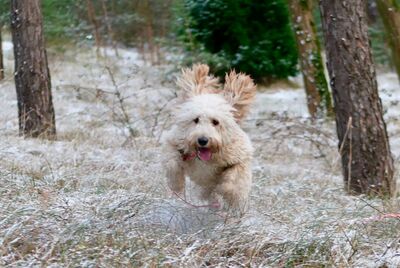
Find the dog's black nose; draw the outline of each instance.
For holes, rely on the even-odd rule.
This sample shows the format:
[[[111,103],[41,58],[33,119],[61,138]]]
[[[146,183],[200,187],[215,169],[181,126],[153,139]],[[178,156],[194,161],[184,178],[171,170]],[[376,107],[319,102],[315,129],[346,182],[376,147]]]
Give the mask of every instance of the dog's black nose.
[[[198,138],[198,141],[197,141],[200,146],[206,146],[208,142],[209,141],[207,137],[201,136],[203,137]]]

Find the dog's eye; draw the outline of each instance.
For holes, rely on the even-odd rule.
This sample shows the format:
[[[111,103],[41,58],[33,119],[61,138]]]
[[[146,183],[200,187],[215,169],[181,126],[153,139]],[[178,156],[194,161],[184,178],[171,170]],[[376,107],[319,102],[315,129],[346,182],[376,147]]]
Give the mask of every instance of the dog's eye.
[[[219,125],[219,121],[215,119],[213,119],[212,122],[213,125],[215,126]]]
[[[192,121],[196,124],[200,123],[199,122],[199,118],[196,118]]]

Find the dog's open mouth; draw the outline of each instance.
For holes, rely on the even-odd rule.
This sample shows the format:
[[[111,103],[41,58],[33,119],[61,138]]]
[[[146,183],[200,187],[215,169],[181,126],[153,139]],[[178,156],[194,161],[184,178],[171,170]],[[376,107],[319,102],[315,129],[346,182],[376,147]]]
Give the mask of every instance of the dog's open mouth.
[[[212,155],[212,153],[210,149],[208,148],[198,148],[197,155],[202,161],[209,161],[211,159]]]

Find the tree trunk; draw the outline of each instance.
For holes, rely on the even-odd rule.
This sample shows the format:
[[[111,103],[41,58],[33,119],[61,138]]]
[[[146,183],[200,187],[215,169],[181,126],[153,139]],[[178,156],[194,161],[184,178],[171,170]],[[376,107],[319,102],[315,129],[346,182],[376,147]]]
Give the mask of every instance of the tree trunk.
[[[368,23],[370,26],[376,23],[377,23],[379,17],[379,13],[377,9],[376,0],[367,0],[367,11]]]
[[[11,27],[15,61],[15,75],[14,73],[18,103],[19,127],[20,134],[29,137],[38,137],[54,139],[56,134],[55,121],[55,115],[52,100],[50,74],[48,67],[47,57],[43,33],[43,27],[40,0],[11,0]]]
[[[109,38],[110,38],[112,46],[115,52],[116,57],[120,57],[119,56],[117,45],[115,38],[115,35],[110,21],[109,18],[107,7],[107,4],[105,0],[102,0],[102,7],[105,21]]]
[[[4,78],[4,69],[3,56],[2,39],[2,25],[0,25],[0,80],[3,80]]]
[[[341,1],[337,0],[321,0],[320,5],[328,65],[335,106],[337,130],[342,161],[343,172],[347,190],[351,193],[365,193],[370,195],[389,196],[395,192],[395,181],[393,177],[394,168],[385,123],[383,119],[381,101],[378,94],[375,68],[372,59],[367,30],[366,0]]]
[[[142,26],[143,35],[142,33],[143,43],[144,41],[143,46],[147,45],[149,57],[150,57],[150,65],[154,65],[158,63],[157,54],[156,50],[157,48],[154,41],[153,17],[153,14],[148,0],[142,0],[138,2],[137,10],[139,15],[143,21]],[[147,53],[146,49],[144,49],[144,53]]]
[[[324,71],[324,69],[319,41],[316,34],[316,30],[312,14],[313,0],[288,0],[292,21],[298,48],[301,67],[307,98],[307,103],[309,112],[312,118],[316,118],[324,114],[332,115],[333,113],[332,101]]]
[[[145,22],[146,36],[147,42],[149,49],[151,63],[152,65],[156,64],[156,57],[154,41],[153,24],[153,19],[152,17],[153,15],[150,8],[148,0],[144,0],[144,12]]]
[[[399,0],[376,0],[378,9],[379,12],[385,27],[386,33],[392,52],[392,57],[394,65],[398,75],[400,81],[400,7],[398,3],[395,2]]]
[[[99,29],[99,25],[96,17],[96,13],[92,0],[87,0],[86,2],[87,6],[88,18],[91,23],[92,23],[94,32],[95,42],[96,46],[96,50],[97,56],[100,56],[100,49],[102,42]]]

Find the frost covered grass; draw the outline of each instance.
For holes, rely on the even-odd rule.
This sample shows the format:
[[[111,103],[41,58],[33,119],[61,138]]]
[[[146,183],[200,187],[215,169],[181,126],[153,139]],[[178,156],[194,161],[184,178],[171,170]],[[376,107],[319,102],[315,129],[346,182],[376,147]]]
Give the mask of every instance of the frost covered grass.
[[[398,267],[400,263],[400,220],[389,216],[400,211],[399,199],[383,200],[347,195],[343,189],[334,123],[329,120],[312,123],[308,121],[303,89],[264,89],[258,96],[251,115],[243,126],[252,138],[256,150],[253,169],[254,181],[248,213],[239,218],[195,206],[202,204],[197,200],[195,187],[188,187],[186,202],[169,195],[162,169],[162,152],[159,143],[163,130],[171,124],[169,114],[176,95],[172,80],[173,66],[146,67],[134,51],[125,51],[119,59],[112,56],[97,60],[92,51],[68,51],[63,55],[51,55],[52,82],[58,134],[57,142],[18,138],[17,106],[11,72],[12,62],[10,47],[6,45],[7,81],[1,82],[0,115],[0,266],[21,267],[35,266],[66,267],[296,267]],[[396,167],[400,156],[399,89],[395,74],[386,73],[378,76]]]

